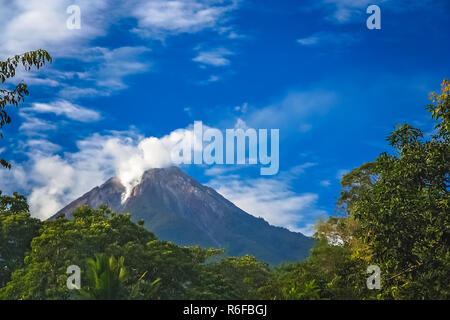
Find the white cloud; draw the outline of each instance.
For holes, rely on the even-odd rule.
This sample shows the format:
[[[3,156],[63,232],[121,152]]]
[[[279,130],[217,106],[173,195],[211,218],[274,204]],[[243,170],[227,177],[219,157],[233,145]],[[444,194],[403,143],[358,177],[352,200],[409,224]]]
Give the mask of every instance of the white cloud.
[[[242,113],[246,113],[248,110],[248,103],[246,102],[241,105],[243,106],[239,106],[239,105],[234,107],[234,110]]]
[[[82,97],[93,97],[98,96],[107,95],[105,91],[93,88],[87,88],[89,87],[84,88],[67,85],[68,86],[64,86],[59,92],[58,95],[63,98],[66,99],[76,99]]]
[[[319,42],[319,38],[316,36],[310,36],[305,38],[299,39],[297,39],[297,42],[302,45],[309,46],[315,45]]]
[[[66,26],[66,21],[69,16],[66,12],[67,7],[73,4],[73,1],[67,0],[48,0],[44,1],[34,0],[18,0],[13,2],[6,0],[0,0],[0,6],[2,9],[0,13],[0,20],[4,23],[2,27],[2,43],[0,47],[0,56],[10,55],[40,48],[46,48],[56,55],[76,54],[76,47],[82,42],[104,34],[106,21],[98,18],[106,7],[107,1],[103,0],[97,1],[80,0],[76,3],[82,8],[83,22],[82,30],[69,30]]]
[[[222,66],[226,66],[230,64],[230,60],[225,57],[232,55],[233,55],[233,53],[227,49],[223,48],[217,48],[212,50],[206,51],[202,51],[192,60],[199,63],[202,65],[208,65],[218,67]]]
[[[236,32],[233,31],[229,33],[228,36],[229,39],[241,39],[246,38],[246,36],[241,34],[236,33]]]
[[[294,128],[299,131],[306,131],[311,130],[312,126],[308,123],[303,122],[313,115],[326,113],[336,102],[336,95],[332,92],[324,90],[314,90],[310,91],[291,92],[284,97],[281,101],[265,107],[247,113],[244,119],[250,127],[261,128],[267,127],[268,128]]]
[[[211,75],[208,79],[207,81],[210,82],[216,82],[220,80],[220,77],[215,75]]]
[[[205,80],[200,81],[196,84],[201,85],[207,85],[218,82],[219,81],[222,79],[220,76],[216,75],[211,75]],[[200,66],[203,68],[204,68],[204,66]]]
[[[280,175],[283,177],[286,177],[290,179],[295,178],[304,173],[306,170],[307,169],[318,165],[317,163],[313,162],[306,162],[306,163],[294,166],[287,171],[288,172],[284,172]]]
[[[64,206],[94,187],[102,183],[113,174],[112,160],[109,155],[103,152],[100,144],[96,150],[92,144],[90,148],[83,148],[74,153],[64,153],[64,157],[55,153],[59,149],[55,147],[51,148],[51,144],[46,144],[47,150],[41,148],[39,143],[28,143],[26,151],[30,160],[22,163],[14,163],[11,170],[0,172],[1,181],[10,181],[5,186],[2,182],[2,189],[8,192],[19,191],[25,193],[28,198],[32,215],[41,219],[46,219],[55,213]],[[91,140],[100,143],[102,139],[98,136],[93,136]],[[41,139],[40,144],[45,143]]]
[[[209,168],[205,169],[204,174],[208,176],[219,176],[238,170],[239,168],[238,166],[220,165],[214,165]]]
[[[310,47],[318,47],[327,46],[327,50],[329,50],[329,45],[333,45],[341,47],[343,46],[350,45],[357,41],[357,39],[354,35],[346,33],[326,32],[318,32],[304,38],[297,39],[297,43],[303,46]]]
[[[25,149],[32,150],[35,155],[37,153],[46,155],[55,153],[61,150],[60,146],[49,141],[44,139],[31,139],[22,144],[22,148]]]
[[[98,0],[94,1],[88,0],[48,0],[44,1],[38,0],[0,0],[0,21],[4,22],[2,29],[2,42],[0,46],[0,56],[8,55],[44,47],[57,56],[68,56],[75,57],[80,55],[80,48],[85,48],[90,41],[106,34],[109,30],[110,26],[125,18],[133,18],[137,20],[138,27],[131,31],[147,36],[159,37],[163,36],[197,32],[209,28],[215,28],[225,22],[229,13],[238,7],[239,0],[154,0],[150,1],[142,0],[128,0],[116,1]],[[69,6],[74,4],[79,6],[81,11],[81,30],[71,30],[66,27],[66,22],[70,15],[66,11]]]
[[[148,71],[151,65],[149,62],[143,62],[139,61],[140,56],[150,51],[150,49],[143,47],[121,47],[112,50],[104,48],[94,48],[94,50],[98,50],[101,54],[98,62],[99,68],[91,73],[91,76],[96,79],[97,84],[101,87],[106,88],[109,90],[120,90],[128,87],[124,82],[124,78],[130,75],[142,73]]]
[[[328,180],[322,180],[321,182],[320,180],[320,185],[325,187],[329,187],[331,184],[332,183]]]
[[[379,4],[389,1],[387,0],[322,0],[321,3],[328,7],[332,8],[332,14],[327,18],[337,23],[348,23],[354,21],[358,17],[366,14],[366,9],[369,5],[374,4]]]
[[[190,130],[182,129],[178,129],[161,138],[152,137],[143,139],[133,145],[125,146],[127,150],[121,153],[121,156],[116,159],[115,166],[117,174],[127,190],[124,199],[126,199],[130,193],[133,187],[139,183],[143,173],[150,168],[157,168],[172,165],[171,152],[177,143],[187,136],[189,139],[193,139],[193,132]]]
[[[332,13],[325,17],[326,19],[338,24],[355,23],[364,23],[367,17],[366,10],[369,5],[379,5],[382,10],[387,9],[392,12],[403,12],[411,10],[424,9],[433,7],[433,11],[442,4],[445,5],[448,0],[423,0],[419,1],[401,0],[322,0],[313,0],[314,2],[313,7],[316,8],[321,5],[329,10]]]
[[[55,88],[60,86],[60,79],[53,77],[49,77],[48,75],[44,74],[38,70],[33,69],[29,71],[25,71],[25,70],[21,68],[17,68],[16,71],[15,79],[19,79],[28,85],[32,91],[34,86],[45,86]],[[49,72],[48,68],[46,71]]]
[[[141,46],[131,47],[125,46],[112,49],[101,47],[84,48],[80,50],[78,59],[82,61],[82,65],[84,69],[82,72],[74,72],[70,71],[64,72],[52,70],[47,74],[59,80],[61,88],[58,96],[68,99],[75,99],[81,97],[106,96],[120,90],[128,88],[126,81],[127,76],[148,72],[151,68],[152,64],[145,55],[151,51],[149,48]]]
[[[78,151],[61,153],[61,147],[43,139],[28,140],[22,148],[29,160],[22,163],[14,163],[12,170],[0,170],[1,187],[6,192],[23,191],[28,195],[32,215],[44,219],[54,214],[65,205],[72,201],[91,189],[113,176],[119,177],[127,190],[125,198],[129,195],[133,187],[139,183],[143,173],[149,169],[172,165],[171,152],[174,146],[183,138],[194,139],[192,128],[178,129],[160,138],[154,137],[145,138],[134,131],[118,132],[113,132],[107,135],[95,134],[83,140],[77,142]]]
[[[31,112],[38,113],[51,113],[57,115],[63,115],[70,119],[82,122],[90,122],[100,120],[101,116],[99,112],[82,107],[78,105],[73,104],[68,101],[64,100],[59,100],[49,103],[33,103],[31,108],[23,108],[22,111],[27,113]]]
[[[13,161],[11,161],[12,166],[12,170],[6,170],[2,168],[0,171],[1,190],[3,194],[7,194],[9,195],[20,190],[27,190],[27,184],[29,175],[26,171],[23,166],[18,165]]]
[[[22,134],[29,135],[43,135],[43,132],[48,131],[56,130],[57,126],[56,125],[42,119],[39,119],[29,114],[24,112],[20,112],[19,114],[24,120],[19,128],[19,130]]]
[[[85,48],[90,41],[106,34],[109,30],[110,26],[125,18],[133,18],[137,20],[138,27],[131,31],[147,36],[159,37],[163,36],[197,32],[209,28],[215,28],[225,22],[229,13],[238,7],[239,0],[154,0],[150,1],[142,0],[128,0],[116,1],[98,0],[94,1],[88,0],[48,0],[44,1],[38,0],[0,0],[0,21],[4,22],[2,29],[2,42],[0,46],[0,57],[44,47],[57,56],[68,56],[75,57],[80,55],[80,48]],[[66,27],[66,22],[70,15],[66,11],[69,6],[74,4],[79,6],[81,11],[81,30],[71,30]]]
[[[57,201],[64,198],[65,195],[75,191],[77,186],[72,184],[78,177],[75,169],[59,156],[53,156],[51,157],[43,157],[36,160],[33,164],[32,172],[28,172],[33,175],[31,178],[45,182],[43,186],[34,188],[29,198],[29,201],[33,214],[39,218],[47,218],[52,213],[56,213],[61,207],[61,202]]]
[[[138,1],[136,6],[132,13],[138,20],[138,27],[134,31],[144,36],[157,37],[163,37],[168,34],[191,33],[200,31],[204,29],[216,27],[221,19],[229,12],[233,10],[237,7],[238,1],[216,0],[154,0],[152,1]]]

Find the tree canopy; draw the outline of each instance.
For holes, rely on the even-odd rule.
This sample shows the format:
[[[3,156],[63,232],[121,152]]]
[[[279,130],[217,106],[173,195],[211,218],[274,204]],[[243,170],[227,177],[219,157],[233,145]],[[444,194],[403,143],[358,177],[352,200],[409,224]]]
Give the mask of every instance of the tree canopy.
[[[343,187],[340,203],[345,205],[348,217],[358,221],[358,227],[354,235],[370,248],[372,264],[378,265],[382,269],[383,297],[409,299],[450,299],[450,289],[448,283],[450,276],[450,249],[446,239],[450,225],[450,141],[449,137],[450,121],[450,84],[448,80],[443,80],[441,94],[433,93],[429,96],[432,102],[427,108],[432,114],[432,119],[437,120],[434,132],[428,140],[422,131],[407,124],[401,124],[386,140],[395,150],[394,154],[383,153],[373,162],[365,164],[345,176],[342,181]]]

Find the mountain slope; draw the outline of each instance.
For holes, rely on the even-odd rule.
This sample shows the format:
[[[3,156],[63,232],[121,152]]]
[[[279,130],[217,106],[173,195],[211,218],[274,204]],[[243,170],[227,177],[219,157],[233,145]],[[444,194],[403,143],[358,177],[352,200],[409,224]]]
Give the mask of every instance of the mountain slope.
[[[177,167],[171,167],[162,169],[151,169],[144,173],[140,184],[133,188],[131,194],[125,202],[121,204],[121,196],[125,189],[117,178],[112,178],[99,187],[93,189],[58,212],[53,218],[63,213],[70,219],[73,210],[85,204],[95,208],[102,204],[106,204],[114,210],[123,213],[131,213],[133,221],[144,220],[146,228],[156,234],[160,239],[171,241],[180,245],[199,245],[203,247],[225,248],[228,255],[238,255],[251,254],[264,261],[274,264],[289,261],[297,261],[307,257],[314,240],[299,233],[290,232],[286,229],[269,225],[264,219],[251,216],[220,195],[212,188],[202,185],[194,179],[187,175]]]

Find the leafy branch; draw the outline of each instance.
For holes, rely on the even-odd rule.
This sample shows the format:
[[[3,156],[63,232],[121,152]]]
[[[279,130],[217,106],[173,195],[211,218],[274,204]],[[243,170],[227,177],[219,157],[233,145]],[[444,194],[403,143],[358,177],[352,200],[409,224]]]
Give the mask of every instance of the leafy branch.
[[[48,62],[51,63],[52,59],[49,53],[46,50],[41,49],[32,51],[21,54],[19,54],[0,62],[0,80],[3,85],[7,79],[15,77],[17,68],[21,65],[26,71],[30,71],[34,67],[38,70]],[[5,110],[6,106],[11,105],[18,107],[19,104],[24,102],[26,96],[30,95],[26,83],[21,82],[16,85],[15,89],[10,91],[5,89],[0,89],[0,138],[4,137],[1,131],[3,127],[11,122],[11,118]],[[0,166],[10,169],[11,165],[5,160],[0,158]]]

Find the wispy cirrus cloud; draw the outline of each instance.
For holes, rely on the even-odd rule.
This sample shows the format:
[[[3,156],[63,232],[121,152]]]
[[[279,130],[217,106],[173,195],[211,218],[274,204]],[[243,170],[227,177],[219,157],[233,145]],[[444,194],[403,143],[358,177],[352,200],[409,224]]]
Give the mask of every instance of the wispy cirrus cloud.
[[[58,152],[61,150],[61,146],[60,146],[45,139],[41,138],[42,139],[30,139],[22,143],[21,144],[20,148],[26,152],[32,151],[34,155],[39,154],[50,154]]]
[[[100,112],[74,104],[66,100],[57,100],[46,103],[33,103],[30,107],[22,108],[19,113],[22,120],[19,130],[19,133],[31,139],[27,141],[26,140],[25,145],[29,145],[29,142],[37,141],[36,138],[41,139],[46,138],[49,132],[55,131],[61,128],[61,124],[63,124],[67,121],[57,123],[38,116],[36,114],[52,114],[56,116],[63,117],[68,120],[84,123],[94,122],[100,120],[101,116]]]
[[[127,86],[125,82],[125,77],[132,75],[147,72],[151,67],[151,63],[147,61],[142,61],[142,56],[150,51],[149,48],[140,46],[134,47],[126,46],[112,49],[97,47],[87,50],[88,57],[87,60],[95,63],[95,67],[87,71],[87,78],[95,81],[98,86],[103,88],[108,92],[125,89]]]
[[[447,0],[424,0],[420,1],[400,0],[316,0],[312,0],[310,6],[315,9],[325,9],[327,13],[323,16],[328,20],[334,23],[340,24],[357,23],[364,22],[367,16],[366,11],[367,7],[371,5],[378,5],[383,8],[387,8],[392,12],[404,12],[404,11],[430,8],[438,6],[442,6],[442,8],[446,8]]]
[[[308,47],[327,47],[327,50],[329,50],[331,46],[338,46],[340,47],[350,45],[358,41],[357,37],[352,34],[347,33],[327,32],[318,32],[303,38],[296,39],[297,43],[303,46]]]
[[[82,97],[89,97],[108,96],[114,93],[128,88],[127,78],[131,76],[151,71],[152,63],[147,56],[151,51],[149,48],[141,46],[129,47],[131,46],[125,46],[111,49],[103,47],[93,47],[81,49],[78,59],[83,63],[78,66],[79,71],[63,70],[58,70],[50,69],[47,73],[47,78],[52,79],[59,89],[58,96],[64,99],[69,99],[73,100]]]
[[[30,72],[25,72],[19,67],[17,77],[29,85],[51,87],[58,97],[67,100],[75,100],[81,97],[89,97],[108,96],[121,90],[128,89],[127,78],[134,75],[144,73],[151,70],[152,62],[148,60],[148,55],[151,51],[149,48],[141,46],[132,47],[126,46],[112,49],[101,47],[81,48],[78,56],[73,65],[77,65],[78,71],[54,69],[52,65],[43,72],[39,73],[33,70]]]
[[[204,51],[200,51],[199,54],[192,60],[198,63],[202,66],[208,65],[209,66],[220,67],[229,65],[230,61],[227,57],[233,55],[233,52],[225,48],[215,48],[215,49]]]
[[[40,137],[45,136],[45,132],[56,130],[58,127],[54,124],[48,121],[41,119],[37,118],[30,114],[25,112],[21,112],[20,115],[23,121],[18,130],[23,134],[27,136],[36,136]]]
[[[48,103],[33,103],[31,107],[21,109],[22,115],[25,113],[49,113],[54,114],[58,116],[64,116],[69,119],[78,121],[83,122],[90,122],[97,121],[101,119],[101,115],[99,112],[77,105],[65,100],[59,100]]]
[[[320,185],[324,187],[327,187],[331,186],[331,181],[329,180],[322,180],[321,182],[320,180]]]
[[[286,129],[293,128],[298,131],[304,132],[309,130],[313,127],[307,122],[311,116],[325,113],[336,104],[337,99],[337,95],[332,91],[321,89],[312,89],[314,90],[292,91],[285,95],[280,101],[264,107],[256,109],[252,108],[243,116],[243,120],[251,127],[267,127],[278,128],[282,127]]]
[[[339,24],[343,24],[357,21],[366,14],[366,8],[370,5],[374,4],[379,5],[386,2],[389,2],[389,0],[321,0],[314,3],[315,7],[321,6],[328,10],[331,14],[326,15],[326,19]]]

